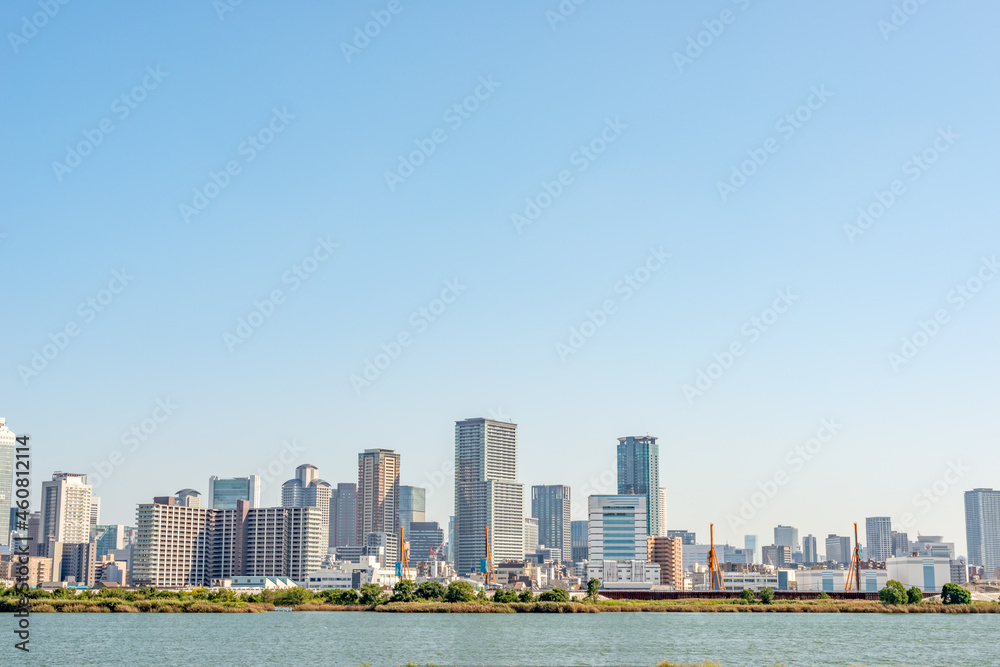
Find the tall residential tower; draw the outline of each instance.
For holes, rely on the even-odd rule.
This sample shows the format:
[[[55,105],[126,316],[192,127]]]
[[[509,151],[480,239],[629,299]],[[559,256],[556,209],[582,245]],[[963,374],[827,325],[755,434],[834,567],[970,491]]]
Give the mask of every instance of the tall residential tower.
[[[648,519],[648,535],[660,536],[660,504],[659,463],[657,438],[650,436],[627,436],[618,439],[617,453],[618,495],[640,495],[645,496]]]

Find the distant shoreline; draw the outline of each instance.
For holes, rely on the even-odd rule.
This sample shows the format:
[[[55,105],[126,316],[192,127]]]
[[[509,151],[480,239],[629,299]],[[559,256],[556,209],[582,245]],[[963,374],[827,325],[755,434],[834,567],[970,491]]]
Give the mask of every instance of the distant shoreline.
[[[798,602],[780,602],[772,604],[741,604],[735,601],[703,600],[689,600],[681,602],[561,602],[507,603],[481,602],[452,603],[442,602],[389,602],[374,606],[360,605],[337,605],[312,602],[292,607],[287,613],[316,611],[394,613],[643,613],[685,612],[732,613],[861,613],[916,614],[934,613],[955,614],[1000,613],[1000,604],[992,602],[977,602],[967,605],[944,605],[939,602],[894,606],[872,601],[843,601],[833,600]],[[267,603],[229,602],[220,603],[201,600],[170,600],[158,599],[134,601],[104,598],[100,599],[31,599],[31,612],[36,613],[262,613],[275,611],[275,605]],[[7,611],[16,602],[14,598],[2,598],[0,602],[0,611]]]

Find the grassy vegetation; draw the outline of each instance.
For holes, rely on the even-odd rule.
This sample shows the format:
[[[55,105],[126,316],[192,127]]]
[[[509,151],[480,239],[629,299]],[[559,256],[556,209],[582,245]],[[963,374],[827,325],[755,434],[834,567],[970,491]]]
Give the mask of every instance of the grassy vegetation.
[[[1000,613],[1000,604],[994,602],[944,603],[939,599],[930,599],[918,604],[901,604],[876,601],[823,599],[767,602],[765,595],[759,600],[750,596],[721,600],[697,599],[658,601],[600,600],[567,601],[566,591],[547,592],[536,598],[530,593],[515,595],[512,591],[500,596],[502,603],[475,593],[470,584],[459,582],[447,587],[437,583],[416,585],[409,581],[401,583],[390,596],[373,585],[364,585],[361,590],[331,590],[315,593],[302,588],[241,595],[230,590],[209,591],[204,588],[181,592],[145,588],[134,590],[107,589],[81,592],[65,588],[50,592],[36,589],[29,592],[33,612],[156,613],[249,613],[270,611],[277,607],[290,608],[296,611],[373,611],[387,613],[600,613],[659,612],[889,613]],[[0,587],[0,612],[14,612],[17,602],[11,592]]]

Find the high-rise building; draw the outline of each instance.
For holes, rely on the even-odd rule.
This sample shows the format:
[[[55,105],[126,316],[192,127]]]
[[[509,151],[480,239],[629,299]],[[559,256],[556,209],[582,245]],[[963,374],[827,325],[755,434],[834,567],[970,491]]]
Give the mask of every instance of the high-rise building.
[[[826,561],[836,563],[849,564],[852,559],[853,551],[851,545],[851,538],[847,536],[839,536],[831,534],[825,539]]]
[[[99,497],[91,496],[91,501],[90,524],[92,527],[97,525],[100,523],[101,501]]]
[[[524,517],[524,553],[527,555],[535,554],[540,546],[539,533],[539,520],[534,517]]]
[[[531,516],[538,520],[538,543],[547,547],[560,549],[563,560],[569,560],[572,552],[571,519],[571,490],[569,486],[557,485],[540,485],[531,487]]]
[[[414,521],[410,523],[408,534],[409,548],[409,562],[411,566],[420,561],[444,560],[444,533],[437,522],[420,522]]]
[[[617,453],[618,495],[643,495],[646,499],[646,505],[648,509],[648,527],[650,535],[656,536],[660,535],[660,521],[659,464],[657,438],[650,436],[627,436],[618,439]]]
[[[647,540],[649,536],[646,509],[646,495],[593,495],[589,497],[588,553],[590,561],[615,560],[643,561],[647,559]]]
[[[891,531],[891,517],[868,517],[866,521],[866,559],[884,562],[894,555]]]
[[[578,563],[588,560],[588,553],[589,531],[588,532],[589,521],[585,520],[575,520],[571,522],[571,553],[573,562]]]
[[[991,579],[1000,578],[997,571],[1000,566],[1000,492],[989,488],[978,488],[964,493],[968,559],[968,565],[984,568],[984,578]]]
[[[785,526],[779,525],[774,528],[774,544],[780,546],[789,546],[792,553],[799,551],[799,538],[798,529],[790,526]]]
[[[672,586],[674,590],[683,590],[683,545],[680,537],[660,537],[650,536],[647,540],[647,560],[660,564],[660,584],[666,586]]]
[[[660,506],[659,529],[658,537],[667,537],[667,508],[666,489],[663,487],[659,487],[659,502]]]
[[[891,534],[893,555],[897,557],[907,557],[911,555],[908,533],[895,531],[891,531]]]
[[[50,542],[81,543],[89,541],[91,524],[91,487],[87,482],[87,477],[83,474],[55,472],[51,481],[43,482],[41,492],[41,547]]]
[[[259,475],[251,475],[246,477],[221,478],[217,476],[210,476],[209,481],[207,504],[209,508],[220,509],[236,509],[237,501],[242,500],[248,501],[251,508],[260,508],[261,486],[261,480]]]
[[[787,545],[771,545],[763,547],[762,554],[762,563],[777,568],[783,568],[787,567],[793,562],[792,557],[792,549]]]
[[[16,528],[16,524],[12,525],[10,519],[12,506],[16,508],[14,500],[14,470],[16,439],[15,434],[8,429],[5,422],[5,418],[0,417],[0,546],[7,546],[11,531]]]
[[[331,493],[330,510],[331,521],[330,530],[330,546],[338,547],[343,546],[357,546],[356,535],[357,503],[357,487],[355,483],[338,483],[336,489]]]
[[[400,484],[400,455],[393,450],[377,448],[366,450],[358,455],[358,483],[357,488],[356,537],[357,544],[364,545],[368,543],[367,535],[371,533],[383,533],[395,536],[398,542],[400,522]],[[389,553],[387,548],[387,559],[394,562],[396,553]]]
[[[91,532],[91,541],[96,544],[96,549],[95,558],[100,558],[106,555],[113,550],[120,550],[124,549],[130,545],[130,534],[132,530],[130,527],[122,525],[97,525],[92,527]]]
[[[480,559],[485,558],[486,531],[488,528],[493,562],[509,559],[520,560],[524,555],[524,487],[517,482],[517,424],[481,418],[472,418],[455,423],[455,529],[453,534],[456,570],[463,575],[480,570]]]
[[[332,494],[332,486],[327,482],[319,478],[317,466],[309,464],[304,464],[296,467],[296,477],[285,482],[282,486],[282,507],[314,507],[320,510],[322,538],[322,544],[324,551],[329,544],[330,510],[330,502]]]
[[[288,577],[301,583],[309,572],[319,569],[325,550],[322,511],[315,507],[250,508],[248,501],[240,500],[236,509],[221,510],[177,502],[179,497],[155,497],[152,503],[137,505],[137,537],[133,546],[132,569],[133,585],[172,588],[208,586],[214,581],[239,576],[263,576]]]
[[[448,525],[448,531],[446,537],[446,561],[450,563],[454,566],[455,562],[455,549],[454,545],[455,537],[454,539],[455,531],[455,517],[450,515]]]
[[[818,544],[817,538],[810,534],[803,538],[803,562],[810,564],[819,563]]]
[[[408,536],[409,524],[414,521],[419,522],[426,522],[426,488],[422,487],[399,485],[399,517],[400,525],[404,531],[404,537]]]
[[[667,530],[667,537],[680,537],[683,545],[692,545],[696,544],[696,533],[694,532],[683,530]]]
[[[752,551],[752,563],[760,563],[759,541],[757,535],[744,535],[744,547]]]

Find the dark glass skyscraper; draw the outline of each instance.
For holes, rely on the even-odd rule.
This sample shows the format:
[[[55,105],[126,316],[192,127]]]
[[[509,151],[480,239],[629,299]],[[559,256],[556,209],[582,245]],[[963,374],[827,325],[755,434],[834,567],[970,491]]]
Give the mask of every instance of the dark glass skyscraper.
[[[659,461],[657,439],[652,436],[627,436],[618,439],[617,455],[618,495],[641,495],[647,498],[649,535],[656,536],[660,534],[660,526]]]
[[[357,490],[356,483],[338,483],[336,488],[332,493],[330,505],[331,524],[330,528],[331,540],[331,546],[337,547],[342,546],[356,546],[356,528]]]
[[[571,526],[571,491],[569,486],[557,485],[538,485],[531,488],[531,517],[538,519],[538,543],[547,547],[560,549],[562,561],[571,561],[572,549]]]

